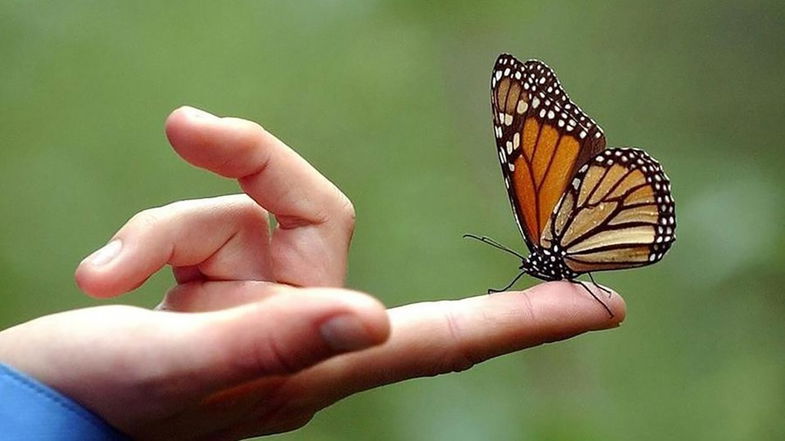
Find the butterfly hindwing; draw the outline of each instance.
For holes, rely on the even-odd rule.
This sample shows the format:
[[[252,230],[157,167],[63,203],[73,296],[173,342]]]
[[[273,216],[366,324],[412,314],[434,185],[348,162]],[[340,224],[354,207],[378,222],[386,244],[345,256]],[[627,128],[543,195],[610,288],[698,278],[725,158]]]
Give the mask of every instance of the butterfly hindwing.
[[[536,60],[532,60],[522,63],[510,55],[502,54],[496,61],[491,80],[491,99],[495,137],[504,180],[516,219],[525,241],[530,250],[539,244],[550,215],[579,167],[605,148],[605,138],[599,126],[571,101],[548,66]]]
[[[562,250],[565,264],[576,273],[637,267],[654,263],[660,260],[675,240],[675,208],[670,188],[670,183],[659,164],[642,150],[630,148],[613,148],[596,155],[577,172],[565,193],[551,214],[540,245],[547,248],[557,246]]]

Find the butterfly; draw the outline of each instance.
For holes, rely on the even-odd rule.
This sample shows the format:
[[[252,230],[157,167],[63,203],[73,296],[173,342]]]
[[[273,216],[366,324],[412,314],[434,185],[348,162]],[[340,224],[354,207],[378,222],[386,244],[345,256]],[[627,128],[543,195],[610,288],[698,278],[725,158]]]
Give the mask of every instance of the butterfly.
[[[488,290],[494,292],[507,290],[525,273],[546,281],[567,280],[581,284],[612,315],[610,309],[577,277],[587,273],[597,288],[591,273],[595,271],[615,270],[646,266],[661,260],[675,240],[675,206],[668,178],[657,161],[642,150],[635,148],[606,148],[603,130],[569,98],[550,67],[538,60],[520,61],[506,53],[497,58],[491,77],[491,102],[494,134],[504,182],[517,224],[530,254],[526,257],[486,236],[466,235],[518,256],[521,260],[520,272],[503,290]]]

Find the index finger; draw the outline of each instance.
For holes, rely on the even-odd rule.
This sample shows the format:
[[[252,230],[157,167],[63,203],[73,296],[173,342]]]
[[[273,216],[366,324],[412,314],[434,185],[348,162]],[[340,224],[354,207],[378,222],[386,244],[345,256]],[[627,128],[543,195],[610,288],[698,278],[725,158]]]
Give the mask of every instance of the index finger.
[[[220,118],[190,107],[183,107],[174,111],[167,120],[166,132],[171,144],[178,154],[190,163],[226,177],[237,179],[243,190],[261,206],[275,215],[279,228],[273,235],[274,271],[277,281],[302,286],[337,286],[342,284],[345,271],[348,248],[354,224],[354,210],[348,199],[341,191],[298,154],[260,126],[252,122],[235,118]]]
[[[626,311],[623,299],[615,292],[608,297],[594,288],[615,316],[610,317],[605,309],[579,285],[563,281],[540,284],[522,292],[506,292],[455,300],[412,304],[390,310],[392,332],[388,341],[381,346],[326,362],[312,369],[307,376],[301,378],[308,390],[316,390],[335,400],[355,392],[412,378],[465,370],[478,363],[497,356],[546,343],[570,338],[586,332],[617,327],[624,320]],[[321,390],[319,384],[344,384],[348,387],[337,390]]]

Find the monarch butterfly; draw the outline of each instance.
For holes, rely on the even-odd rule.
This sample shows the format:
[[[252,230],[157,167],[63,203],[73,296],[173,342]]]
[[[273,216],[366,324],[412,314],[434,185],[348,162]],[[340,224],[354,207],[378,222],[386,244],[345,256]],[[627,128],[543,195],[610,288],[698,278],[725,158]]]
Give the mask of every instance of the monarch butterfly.
[[[525,257],[485,236],[466,235],[518,256],[521,260],[520,272],[504,289],[490,292],[507,290],[525,273],[547,281],[567,280],[581,284],[612,315],[612,311],[576,277],[587,273],[594,283],[591,272],[639,267],[655,263],[661,259],[675,240],[675,206],[669,180],[656,160],[643,151],[635,148],[605,148],[605,138],[601,128],[568,98],[551,68],[537,60],[521,62],[511,55],[502,53],[497,59],[491,77],[491,103],[494,133],[504,181],[516,221],[530,254]]]

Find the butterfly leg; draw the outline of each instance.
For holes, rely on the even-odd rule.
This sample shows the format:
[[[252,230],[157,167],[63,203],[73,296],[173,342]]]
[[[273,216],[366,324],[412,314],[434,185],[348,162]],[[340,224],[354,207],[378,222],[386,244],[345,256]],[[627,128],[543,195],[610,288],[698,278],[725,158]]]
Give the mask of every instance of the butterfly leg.
[[[501,289],[496,290],[498,289],[489,288],[488,290],[488,294],[496,293],[505,291],[509,289],[512,286],[526,273],[524,272],[520,272],[508,285]]]
[[[612,296],[612,292],[609,290],[604,288],[598,284],[596,282],[593,278],[592,274],[590,273],[588,273],[588,275],[591,281],[595,286],[596,287],[602,291],[606,292],[608,294],[608,298],[610,298]]]
[[[590,290],[588,286],[583,282],[579,280],[575,279],[576,280],[571,280],[571,282],[580,284],[588,293],[599,303],[600,303],[609,314],[610,318],[611,318],[615,317],[613,313],[607,305]]]

